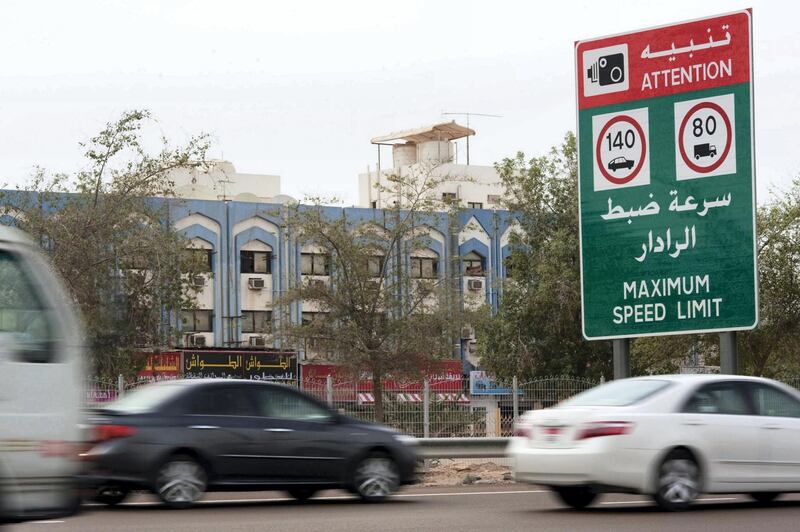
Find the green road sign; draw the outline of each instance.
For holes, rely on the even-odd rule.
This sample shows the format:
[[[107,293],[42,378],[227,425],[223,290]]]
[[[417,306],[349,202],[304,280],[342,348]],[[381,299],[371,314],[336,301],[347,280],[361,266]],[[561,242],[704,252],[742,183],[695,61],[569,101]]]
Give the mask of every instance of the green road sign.
[[[749,10],[664,27],[576,43],[579,162],[580,223],[583,333],[587,339],[597,339],[749,329],[757,325],[757,288],[752,79],[751,14]]]

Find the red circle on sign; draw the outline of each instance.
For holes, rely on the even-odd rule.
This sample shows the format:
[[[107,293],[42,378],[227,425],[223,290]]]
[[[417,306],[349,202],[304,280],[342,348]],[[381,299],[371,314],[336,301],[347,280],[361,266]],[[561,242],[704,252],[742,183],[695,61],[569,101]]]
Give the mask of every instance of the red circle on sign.
[[[679,129],[678,139],[680,154],[685,164],[692,170],[699,173],[708,173],[718,168],[725,160],[731,148],[733,138],[731,124],[729,119],[723,108],[717,104],[712,102],[700,102],[691,108],[686,114],[683,119]],[[700,166],[691,161],[686,153],[683,141],[683,135],[689,119],[695,112],[706,108],[711,109],[716,112],[722,117],[726,127],[728,138],[722,154],[714,163],[706,167]]]
[[[601,173],[609,182],[619,185],[625,184],[634,179],[642,168],[646,152],[646,139],[642,127],[631,117],[627,115],[617,115],[606,123],[598,136],[595,153],[596,161]],[[627,177],[619,178],[610,175],[605,169],[600,155],[602,140],[605,134],[610,127],[619,122],[625,122],[629,123],[635,128],[638,133],[642,143],[642,152],[638,164]]]

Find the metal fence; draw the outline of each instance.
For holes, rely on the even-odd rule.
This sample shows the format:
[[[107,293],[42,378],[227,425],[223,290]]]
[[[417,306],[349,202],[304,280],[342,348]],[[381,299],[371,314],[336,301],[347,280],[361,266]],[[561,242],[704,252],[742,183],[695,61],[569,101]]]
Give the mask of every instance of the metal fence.
[[[568,376],[552,376],[519,383],[515,377],[507,388],[510,393],[493,394],[471,394],[465,383],[460,390],[450,389],[443,391],[432,389],[427,381],[413,386],[385,388],[381,393],[384,413],[383,423],[410,435],[421,438],[470,437],[505,437],[513,435],[514,421],[525,411],[547,408],[602,383]],[[351,382],[335,383],[330,379],[313,384],[305,383],[301,388],[344,414],[367,421],[377,421],[375,393]],[[117,383],[96,379],[87,379],[85,387],[87,406],[98,406],[150,381],[146,379],[125,383],[120,376]],[[783,380],[795,388],[800,387],[800,377]],[[298,387],[298,381],[284,381],[286,385]]]

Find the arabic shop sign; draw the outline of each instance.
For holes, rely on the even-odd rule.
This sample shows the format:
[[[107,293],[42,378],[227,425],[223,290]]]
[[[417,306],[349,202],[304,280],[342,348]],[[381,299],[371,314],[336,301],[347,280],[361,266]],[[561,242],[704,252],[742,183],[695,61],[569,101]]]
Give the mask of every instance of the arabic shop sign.
[[[592,339],[749,329],[757,324],[757,288],[752,97],[751,14],[749,10],[659,28],[576,43],[583,336]]]
[[[271,353],[240,351],[200,351],[196,352],[184,351],[184,378],[234,378],[256,380],[278,381],[297,380],[297,360],[294,353]]]

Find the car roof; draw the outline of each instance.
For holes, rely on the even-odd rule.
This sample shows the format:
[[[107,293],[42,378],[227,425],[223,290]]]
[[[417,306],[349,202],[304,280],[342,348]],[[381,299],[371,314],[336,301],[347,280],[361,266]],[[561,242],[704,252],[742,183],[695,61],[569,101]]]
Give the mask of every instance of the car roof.
[[[191,379],[185,378],[183,379],[178,379],[164,380],[153,383],[155,385],[164,385],[177,384],[187,386],[198,386],[227,383],[232,384],[262,385],[273,386],[286,386],[283,383],[245,379],[223,378],[197,378]]]
[[[28,246],[32,246],[33,242],[27,233],[19,229],[8,226],[0,225],[0,242],[25,245]]]
[[[734,380],[747,381],[776,382],[763,377],[725,374],[670,374],[668,375],[653,375],[637,377],[633,377],[630,379],[663,380],[667,380],[675,382],[704,382],[727,381]]]

